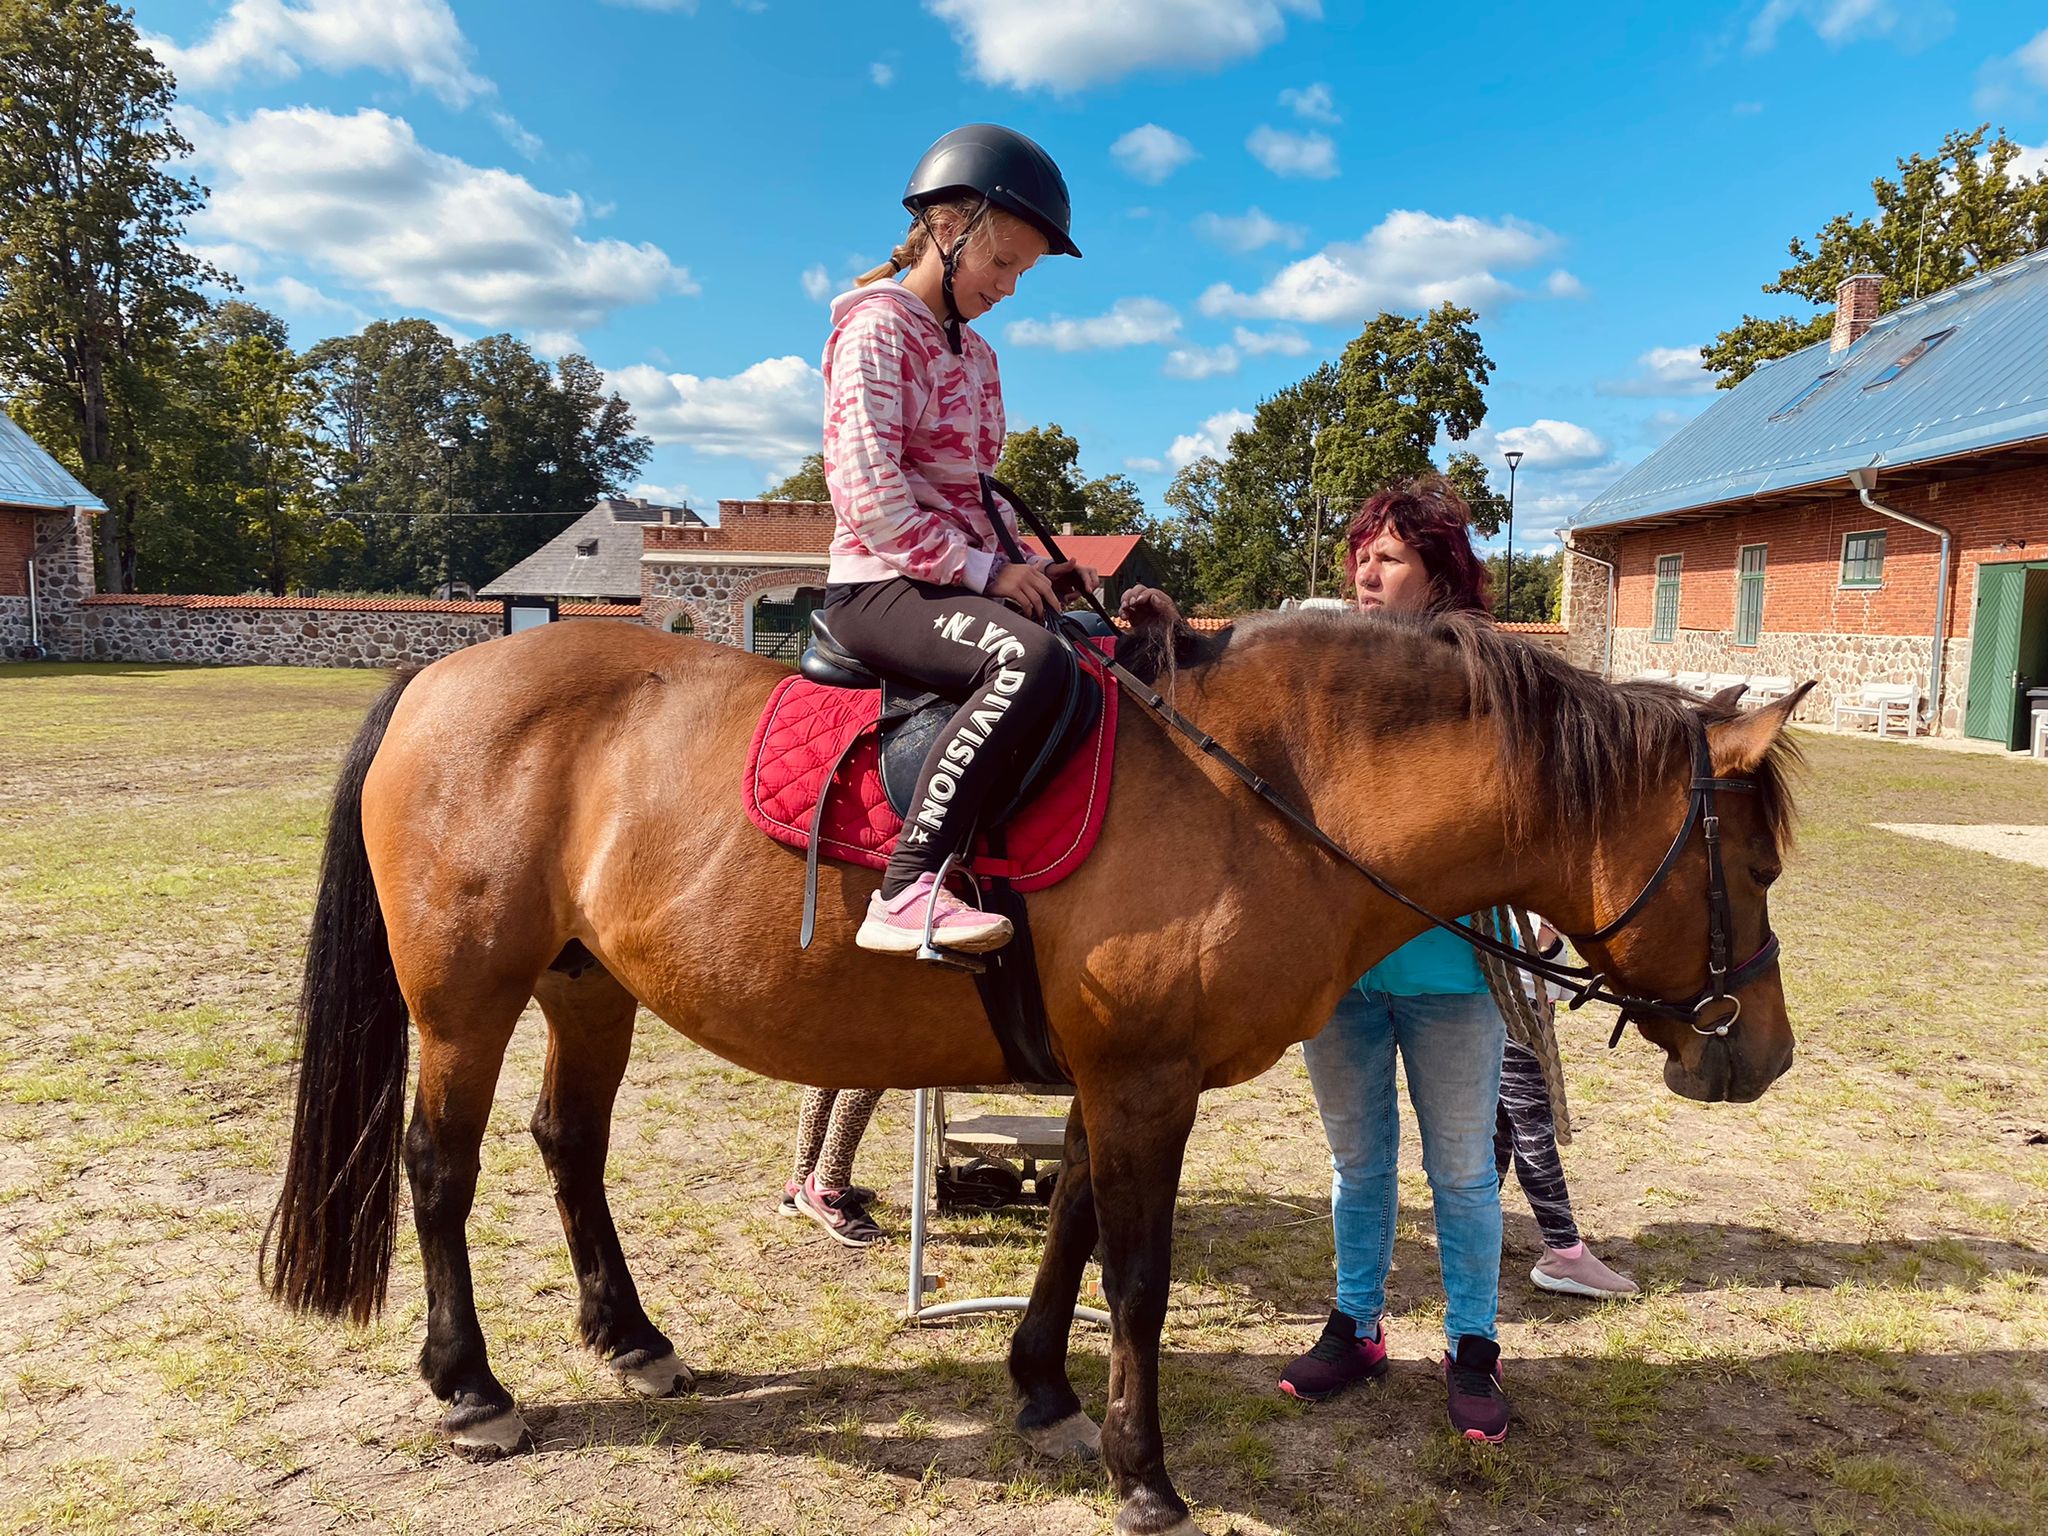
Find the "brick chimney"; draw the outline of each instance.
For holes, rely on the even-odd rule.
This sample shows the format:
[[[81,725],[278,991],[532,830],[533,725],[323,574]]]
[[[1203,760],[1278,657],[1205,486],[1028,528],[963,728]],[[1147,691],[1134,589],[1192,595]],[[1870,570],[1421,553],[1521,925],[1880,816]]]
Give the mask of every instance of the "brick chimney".
[[[1837,302],[1830,342],[1830,353],[1840,353],[1853,345],[1871,326],[1879,316],[1882,278],[1877,274],[1863,273],[1848,276],[1837,287]]]

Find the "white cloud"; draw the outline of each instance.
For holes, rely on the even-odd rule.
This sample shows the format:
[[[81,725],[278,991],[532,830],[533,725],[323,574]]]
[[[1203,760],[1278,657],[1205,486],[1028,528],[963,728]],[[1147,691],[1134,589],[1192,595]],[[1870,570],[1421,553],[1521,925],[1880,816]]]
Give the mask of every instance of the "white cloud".
[[[557,329],[550,329],[528,333],[525,339],[535,352],[553,361],[571,353],[581,353],[583,349],[581,341],[573,332]]]
[[[1612,396],[1670,397],[1712,393],[1715,377],[1705,369],[1699,347],[1654,347],[1639,355],[1635,372],[1627,378],[1599,382],[1595,392]]]
[[[1543,228],[1511,217],[1497,222],[1461,215],[1446,219],[1413,210],[1395,210],[1358,243],[1335,243],[1286,267],[1258,292],[1246,294],[1219,282],[1200,297],[1203,314],[1330,324],[1358,322],[1381,310],[1418,311],[1446,301],[1489,308],[1524,294],[1498,273],[1531,266],[1551,255],[1562,242]]]
[[[1205,240],[1245,254],[1270,244],[1283,245],[1290,249],[1297,248],[1306,236],[1306,228],[1276,221],[1255,206],[1240,216],[1204,213],[1193,222],[1196,230]]]
[[[1123,466],[1126,471],[1157,474],[1165,472],[1167,465],[1164,460],[1156,457],[1143,456],[1139,457],[1128,457],[1123,460]]]
[[[895,79],[895,71],[893,66],[883,61],[874,61],[869,68],[871,80],[876,87],[886,88],[892,85]]]
[[[1851,42],[1879,38],[1892,41],[1911,52],[1944,38],[1954,25],[1954,13],[1940,0],[1768,0],[1750,24],[1746,49],[1753,54],[1773,49],[1786,23],[1803,20],[1829,48],[1839,48]]]
[[[1299,356],[1311,351],[1311,344],[1307,338],[1292,330],[1282,329],[1262,333],[1240,326],[1234,329],[1233,342],[1239,350],[1249,355],[1266,355]]]
[[[425,309],[472,324],[525,330],[576,329],[599,325],[617,307],[650,302],[668,292],[697,292],[687,273],[653,244],[584,239],[576,232],[586,213],[579,197],[544,193],[515,173],[476,166],[422,147],[406,121],[369,108],[345,117],[304,107],[222,122],[188,109],[179,115],[214,194],[193,226],[198,239],[231,241],[272,256],[295,257],[392,306]]]
[[[1118,0],[1113,5],[1094,0],[925,0],[926,9],[947,23],[968,54],[975,77],[988,84],[1071,92],[1147,69],[1213,70],[1259,52],[1282,36],[1288,14],[1320,19],[1320,0]]]
[[[1156,124],[1146,123],[1122,135],[1111,146],[1112,157],[1125,173],[1145,183],[1157,185],[1182,166],[1197,157],[1197,153],[1186,139]]]
[[[657,505],[680,506],[690,506],[695,495],[687,485],[679,484],[663,485],[640,480],[631,488],[630,495]]]
[[[1234,409],[1218,413],[1208,418],[1192,433],[1176,436],[1166,452],[1167,463],[1176,470],[1182,469],[1202,457],[1225,458],[1232,434],[1252,427],[1253,419],[1252,413]]]
[[[1335,144],[1328,136],[1318,132],[1294,133],[1261,125],[1246,139],[1246,148],[1270,171],[1285,178],[1330,179],[1338,174]]]
[[[2048,175],[2048,141],[2041,145],[2030,147],[2022,146],[2020,154],[2008,166],[2008,176],[2031,176]]]
[[[1601,464],[1611,456],[1610,444],[1590,429],[1569,421],[1541,418],[1527,425],[1502,429],[1482,428],[1462,445],[1478,455],[1490,468],[1504,451],[1520,451],[1525,455],[1519,470],[1524,474],[1537,470],[1583,469]]]
[[[1550,273],[1544,280],[1544,291],[1552,297],[1565,298],[1576,298],[1585,296],[1587,290],[1582,282],[1569,271],[1559,269]]]
[[[790,463],[819,449],[823,408],[823,374],[803,359],[793,355],[763,360],[734,375],[721,378],[669,373],[643,363],[610,372],[610,384],[632,404],[639,429],[660,444],[684,444],[705,455],[739,457],[770,464]]]
[[[1760,114],[1764,111],[1764,102],[1753,100],[1743,100],[1733,103],[1731,110],[1735,116],[1752,116]]]
[[[1161,370],[1168,377],[1186,380],[1196,380],[1237,373],[1240,360],[1235,349],[1227,344],[1211,348],[1195,346],[1175,349],[1167,354]]]
[[[2031,108],[2037,94],[2048,90],[2048,29],[2044,29],[2011,55],[1993,59],[1982,68],[1975,103],[1977,110],[1988,113]]]
[[[471,49],[445,0],[235,0],[205,39],[186,48],[154,35],[146,39],[153,51],[172,69],[181,88],[205,89],[229,86],[246,76],[280,79],[296,78],[304,64],[334,75],[360,68],[396,75],[458,107],[493,91],[490,83],[470,70]]]
[[[815,302],[824,302],[833,296],[834,287],[827,268],[822,264],[816,264],[803,270],[801,282],[806,295]]]
[[[698,0],[602,0],[605,4],[620,8],[631,8],[662,12],[680,12],[694,15],[698,7]]]
[[[508,143],[523,157],[529,160],[537,159],[544,147],[544,142],[539,136],[526,129],[512,114],[501,109],[491,109],[488,114],[489,119]]]
[[[1330,86],[1319,82],[1297,89],[1290,88],[1281,91],[1278,98],[1279,104],[1290,109],[1300,118],[1331,125],[1342,122],[1335,110]]]
[[[1013,345],[1052,347],[1061,352],[1121,348],[1136,345],[1164,344],[1176,338],[1182,324],[1174,308],[1152,297],[1119,298],[1104,315],[1077,319],[1056,316],[1049,320],[1024,319],[1008,325],[1004,336]]]

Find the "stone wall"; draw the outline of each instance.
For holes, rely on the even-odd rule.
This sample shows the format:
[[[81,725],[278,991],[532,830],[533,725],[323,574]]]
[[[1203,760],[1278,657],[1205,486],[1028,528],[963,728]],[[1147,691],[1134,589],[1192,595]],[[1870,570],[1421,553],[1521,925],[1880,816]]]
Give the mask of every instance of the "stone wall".
[[[819,567],[764,568],[758,565],[649,562],[643,564],[642,614],[644,621],[659,628],[675,628],[678,616],[687,618],[690,632],[701,638],[740,647],[745,643],[745,608],[756,594],[774,588],[792,586],[823,587],[826,573]]]
[[[78,656],[94,660],[372,668],[424,664],[504,632],[503,609],[496,603],[143,595],[90,597],[83,605],[85,639]],[[564,604],[560,617],[637,621],[641,611],[633,605]]]
[[[84,622],[81,605],[95,589],[91,515],[84,512],[55,511],[33,514],[33,545],[37,574],[37,606],[40,618],[41,642],[47,654],[64,660],[83,656]],[[0,660],[17,660],[28,656],[32,629],[28,596],[0,596]]]
[[[1607,664],[1607,630],[1612,620],[1613,576],[1598,560],[1616,561],[1618,543],[1612,536],[1578,535],[1564,552],[1564,582],[1560,618],[1567,635],[1564,652],[1578,666],[1601,674]],[[1575,551],[1599,558],[1581,558]]]
[[[1647,628],[1621,628],[1614,636],[1614,679],[1623,681],[1646,669],[1790,677],[1795,684],[1814,678],[1820,683],[1802,704],[1795,718],[1829,723],[1836,698],[1853,696],[1865,683],[1912,682],[1926,687],[1932,636],[1819,633],[1762,634],[1756,647],[1736,647],[1726,632],[1681,629],[1672,642],[1653,642]],[[1944,734],[1960,731],[1971,647],[1968,638],[1950,638],[1944,655],[1941,724]]]

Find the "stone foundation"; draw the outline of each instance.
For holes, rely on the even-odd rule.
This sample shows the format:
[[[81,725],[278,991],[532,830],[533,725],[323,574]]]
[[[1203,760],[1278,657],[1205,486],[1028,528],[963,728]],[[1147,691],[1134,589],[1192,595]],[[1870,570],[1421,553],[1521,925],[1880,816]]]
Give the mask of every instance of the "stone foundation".
[[[151,596],[91,598],[82,605],[85,640],[77,655],[90,660],[372,668],[424,664],[504,632],[503,610],[498,603]],[[631,605],[564,604],[559,612],[564,619],[597,618],[637,622],[641,610]]]
[[[1835,699],[1853,697],[1865,683],[1926,683],[1932,637],[1867,634],[1763,634],[1755,647],[1735,647],[1725,632],[1680,630],[1673,642],[1651,642],[1647,628],[1621,628],[1614,635],[1614,680],[1625,680],[1646,669],[1790,677],[1795,684],[1816,678],[1820,685],[1803,701],[1795,719],[1831,723]],[[1950,638],[1945,650],[1940,733],[1959,733],[1967,687],[1970,639]]]

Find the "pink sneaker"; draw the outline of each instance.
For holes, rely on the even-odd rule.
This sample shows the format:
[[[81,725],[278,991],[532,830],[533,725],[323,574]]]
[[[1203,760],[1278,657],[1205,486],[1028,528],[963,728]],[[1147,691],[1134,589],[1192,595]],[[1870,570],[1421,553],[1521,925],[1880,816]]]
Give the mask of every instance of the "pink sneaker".
[[[1618,1298],[1636,1295],[1639,1289],[1633,1280],[1603,1263],[1582,1242],[1567,1250],[1546,1249],[1531,1272],[1531,1281],[1545,1291],[1594,1299]]]
[[[867,914],[855,941],[863,949],[882,953],[913,955],[921,945],[926,916],[936,877],[928,871],[892,899],[885,901],[878,890],[871,896]],[[975,953],[995,950],[1010,941],[1014,931],[1007,917],[977,910],[943,887],[938,894],[932,941],[940,948]]]

